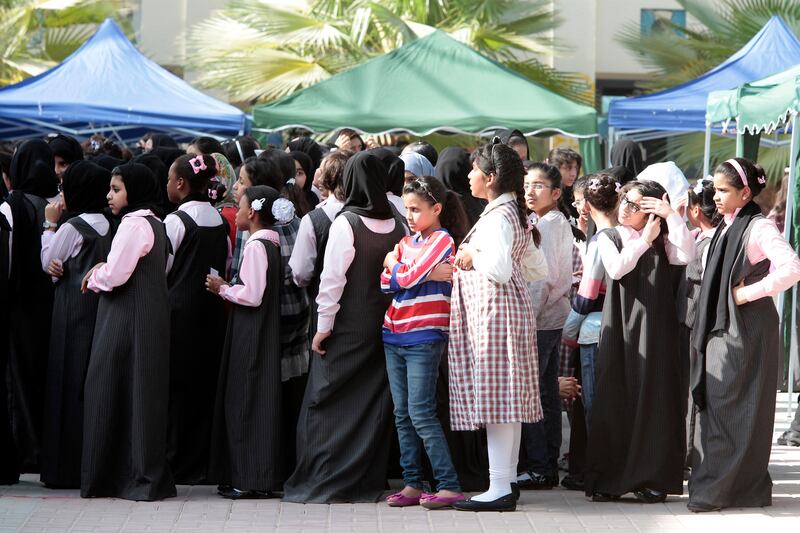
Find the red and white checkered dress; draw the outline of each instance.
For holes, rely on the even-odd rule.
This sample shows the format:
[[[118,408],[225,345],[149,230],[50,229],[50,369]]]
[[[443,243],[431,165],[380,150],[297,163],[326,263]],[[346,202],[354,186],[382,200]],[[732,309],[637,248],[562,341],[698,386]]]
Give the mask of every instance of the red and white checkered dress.
[[[543,418],[539,394],[538,361],[536,346],[535,317],[529,293],[520,266],[531,238],[530,233],[520,225],[515,202],[511,201],[496,206],[484,213],[473,229],[485,224],[492,224],[493,217],[506,217],[514,229],[511,254],[513,266],[511,280],[502,284],[493,282],[486,275],[474,270],[455,270],[453,280],[449,348],[449,380],[451,425],[453,430],[475,430],[488,424],[523,422],[535,422]]]

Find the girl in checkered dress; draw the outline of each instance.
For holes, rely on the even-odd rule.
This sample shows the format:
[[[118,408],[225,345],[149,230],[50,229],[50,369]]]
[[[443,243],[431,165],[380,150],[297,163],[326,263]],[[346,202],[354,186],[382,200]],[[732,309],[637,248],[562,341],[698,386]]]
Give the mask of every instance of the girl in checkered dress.
[[[511,484],[515,481],[522,422],[536,422],[542,418],[538,387],[535,316],[526,282],[545,277],[547,268],[543,255],[538,248],[539,235],[535,228],[528,228],[523,189],[524,168],[516,152],[496,140],[475,152],[469,185],[473,196],[486,199],[490,202],[456,254],[452,294],[449,354],[450,374],[451,423],[454,430],[468,431],[486,427],[488,447],[490,487],[488,491],[467,501],[455,502],[454,507],[461,510],[516,510],[516,501]]]

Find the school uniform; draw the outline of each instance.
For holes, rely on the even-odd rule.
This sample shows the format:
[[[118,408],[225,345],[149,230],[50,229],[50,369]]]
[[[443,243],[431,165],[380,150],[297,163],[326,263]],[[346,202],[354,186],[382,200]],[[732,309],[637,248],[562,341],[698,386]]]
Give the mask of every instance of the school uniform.
[[[98,263],[105,260],[110,250],[113,233],[108,219],[102,213],[85,213],[69,219],[56,232],[46,231],[42,237],[41,269],[46,270],[52,260],[61,261],[64,274],[56,281],[45,396],[46,414],[43,431],[41,481],[52,488],[79,488],[81,480],[81,465],[84,407],[84,384],[91,351],[100,296],[93,292],[81,293],[81,284],[86,272]]]
[[[176,482],[180,484],[195,484],[207,482],[211,429],[220,361],[225,334],[225,318],[224,303],[216,296],[207,291],[205,285],[206,277],[212,268],[224,277],[230,252],[227,223],[213,206],[206,200],[189,200],[178,206],[177,210],[165,217],[165,227],[173,252],[169,255],[167,282],[169,290],[170,316],[170,380],[168,438],[168,457]]]
[[[288,265],[294,285],[302,287],[306,294],[309,305],[308,333],[308,355],[306,367],[308,369],[312,363],[311,342],[317,330],[318,318],[318,308],[315,300],[319,291],[320,275],[324,266],[324,255],[332,222],[343,206],[343,202],[329,194],[327,199],[321,202],[301,219]],[[284,383],[284,397],[290,406],[285,419],[287,430],[287,455],[293,471],[295,465],[296,433],[297,422],[308,378],[306,373]]]
[[[678,317],[680,326],[681,359],[687,362],[685,368],[684,383],[681,388],[687,392],[687,417],[686,421],[687,441],[687,450],[685,468],[690,468],[695,456],[693,442],[696,419],[696,412],[689,388],[689,368],[691,364],[691,334],[695,319],[697,302],[699,296],[702,279],[703,267],[702,260],[714,234],[715,228],[705,232],[697,228],[691,231],[695,240],[696,252],[695,259],[687,265],[677,300]]]
[[[514,193],[505,193],[489,203],[477,223],[464,240],[479,252],[473,257],[473,270],[458,269],[454,272],[451,308],[449,354],[451,426],[456,431],[473,431],[486,425],[539,421],[542,417],[539,388],[535,317],[523,268],[526,254],[533,245],[530,234],[519,223]],[[506,258],[495,252],[500,239],[511,252]],[[547,273],[546,262],[542,272]]]
[[[386,168],[374,154],[361,152],[348,160],[343,178],[343,187],[347,198],[344,208],[331,225],[317,300],[319,311],[318,332],[331,332],[324,345],[327,353],[322,357],[314,355],[297,427],[297,466],[285,486],[284,501],[309,503],[376,502],[385,489],[389,447],[392,431],[392,403],[388,384],[381,332],[382,320],[391,298],[380,291],[379,278],[385,256],[406,233],[402,223],[393,217],[391,208],[385,194]]]
[[[11,428],[8,407],[8,390],[7,383],[4,378],[0,383],[0,485],[10,485],[18,482],[20,472],[16,446]],[[4,215],[0,211],[0,300],[7,302],[9,297],[9,276],[11,265],[11,251],[9,245],[11,228]],[[0,369],[7,370],[9,352],[9,316],[10,310],[7,305],[0,305],[0,339],[4,340],[0,344]]]
[[[283,265],[280,255],[280,239],[276,231],[263,229],[252,233],[244,246],[238,279],[235,284],[221,287],[219,294],[224,300],[233,303],[229,317],[218,381],[212,436],[210,476],[222,485],[229,485],[239,490],[263,492],[281,490],[287,473],[283,458],[284,438],[282,428],[280,329],[280,301],[284,275]]]
[[[604,302],[601,332],[595,366],[595,390],[588,435],[586,477],[586,495],[597,493],[620,495],[645,488],[668,494],[681,494],[683,489],[683,464],[685,456],[685,396],[681,391],[683,373],[678,334],[664,335],[664,332],[677,332],[679,327],[676,306],[676,270],[694,258],[694,242],[680,216],[673,214],[666,218],[669,232],[649,246],[639,232],[625,225],[605,230],[598,236],[597,245],[609,278]]]
[[[54,288],[49,276],[42,271],[40,261],[42,225],[45,219],[44,212],[48,200],[40,196],[15,190],[10,193],[0,209],[12,229],[9,238],[9,248],[13,259],[10,270],[8,298],[5,303],[9,308],[9,330],[8,378],[11,425],[16,443],[21,472],[39,472],[40,460],[47,358],[50,344],[50,318],[52,311]]]
[[[156,500],[176,495],[176,490],[166,457],[167,410],[169,387],[169,304],[165,270],[169,246],[163,223],[148,209],[138,209],[123,217],[112,244],[107,263],[93,272],[88,282],[89,290],[101,293],[84,394],[84,433],[81,488],[81,497],[115,497],[133,500]]]
[[[697,352],[692,368],[692,394],[698,409],[694,442],[698,459],[693,463],[689,486],[689,503],[713,508],[770,506],[772,485],[768,470],[775,408],[775,388],[780,350],[778,315],[771,297],[800,281],[800,259],[780,234],[772,221],[765,219],[753,201],[732,216],[726,216],[709,244],[693,332],[692,346]],[[738,306],[734,303],[732,289],[744,281],[742,293],[747,302]]]

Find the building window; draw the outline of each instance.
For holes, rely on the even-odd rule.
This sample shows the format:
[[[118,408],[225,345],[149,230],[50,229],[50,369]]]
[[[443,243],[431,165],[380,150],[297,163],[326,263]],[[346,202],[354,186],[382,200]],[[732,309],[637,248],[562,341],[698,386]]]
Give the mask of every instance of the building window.
[[[642,35],[648,35],[652,33],[673,31],[677,35],[682,36],[685,34],[678,28],[686,28],[686,10],[656,9],[641,9],[641,21],[640,26]]]

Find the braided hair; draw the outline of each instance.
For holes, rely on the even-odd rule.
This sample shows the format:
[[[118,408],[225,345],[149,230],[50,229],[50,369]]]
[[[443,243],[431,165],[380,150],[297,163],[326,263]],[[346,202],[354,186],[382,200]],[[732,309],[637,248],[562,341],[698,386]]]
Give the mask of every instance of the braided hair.
[[[527,207],[525,203],[524,186],[525,169],[519,156],[513,148],[501,143],[500,138],[496,136],[491,143],[485,145],[478,149],[474,158],[475,163],[484,174],[494,174],[495,178],[492,190],[498,195],[508,192],[515,193],[517,209],[520,223],[523,228],[528,228],[528,218]],[[537,247],[541,244],[541,236],[534,226],[531,231],[533,240]]]

